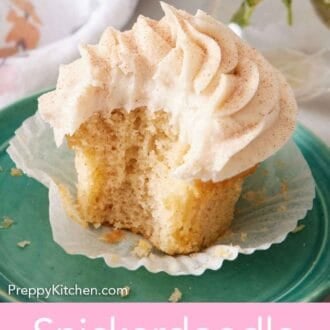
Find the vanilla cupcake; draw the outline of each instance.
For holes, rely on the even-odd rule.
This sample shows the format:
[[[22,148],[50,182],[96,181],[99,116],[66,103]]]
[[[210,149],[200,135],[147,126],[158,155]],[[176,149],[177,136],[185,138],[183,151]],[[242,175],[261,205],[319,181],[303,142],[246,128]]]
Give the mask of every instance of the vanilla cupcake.
[[[52,126],[57,146],[62,145],[64,138],[75,152],[75,162],[78,175],[77,200],[72,203],[81,222],[93,224],[109,224],[118,229],[125,229],[141,234],[159,249],[169,254],[185,254],[198,251],[212,244],[230,225],[244,180],[258,164],[273,154],[285,144],[294,130],[297,107],[291,90],[280,73],[275,69],[255,50],[250,47],[225,26],[200,10],[194,16],[161,2],[165,15],[159,22],[140,16],[131,31],[121,32],[108,27],[97,45],[81,46],[81,58],[70,64],[61,67],[56,90],[39,98],[39,110],[43,119]]]

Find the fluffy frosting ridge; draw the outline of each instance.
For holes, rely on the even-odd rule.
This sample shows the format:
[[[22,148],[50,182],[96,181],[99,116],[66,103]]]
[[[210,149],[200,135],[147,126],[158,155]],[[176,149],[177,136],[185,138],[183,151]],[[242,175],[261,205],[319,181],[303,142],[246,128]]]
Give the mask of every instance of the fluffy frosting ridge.
[[[104,33],[98,45],[86,45],[80,48],[81,58],[70,64],[61,67],[56,90],[39,98],[39,109],[44,120],[50,123],[53,128],[57,145],[61,145],[64,135],[71,135],[95,112],[109,111],[119,108],[131,111],[139,107],[147,107],[148,111],[164,110],[170,113],[172,125],[179,130],[180,141],[190,146],[183,163],[172,173],[183,179],[195,179],[219,181],[229,178],[259,163],[274,153],[288,140],[294,129],[295,125],[297,107],[291,90],[280,73],[273,68],[257,51],[251,48],[228,28],[200,10],[194,16],[161,2],[165,15],[159,22],[140,16],[131,31],[121,32],[109,27]]]

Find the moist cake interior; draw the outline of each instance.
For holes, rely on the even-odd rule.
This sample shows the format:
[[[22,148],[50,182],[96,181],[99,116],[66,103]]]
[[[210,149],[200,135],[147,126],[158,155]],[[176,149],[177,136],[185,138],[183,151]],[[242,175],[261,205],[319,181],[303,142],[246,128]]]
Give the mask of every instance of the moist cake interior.
[[[246,172],[226,181],[216,183],[197,180],[187,181],[175,178],[173,174],[174,169],[182,163],[189,146],[180,143],[177,132],[170,123],[169,114],[164,111],[151,112],[144,108],[139,108],[129,112],[119,109],[110,112],[97,112],[79,128],[73,136],[67,137],[70,147],[76,151],[75,163],[78,174],[78,211],[83,221],[94,224],[107,223],[117,228],[130,230],[147,238],[159,249],[169,254],[183,254],[197,251],[211,244],[228,228],[233,217],[234,207],[239,196]]]

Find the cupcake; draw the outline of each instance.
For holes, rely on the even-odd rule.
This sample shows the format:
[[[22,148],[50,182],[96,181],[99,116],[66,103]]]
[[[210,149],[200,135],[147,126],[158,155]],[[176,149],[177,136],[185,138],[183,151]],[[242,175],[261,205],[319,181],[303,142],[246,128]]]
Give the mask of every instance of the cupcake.
[[[291,90],[281,74],[266,61],[263,56],[237,37],[231,30],[202,11],[198,11],[194,16],[161,2],[165,15],[159,22],[140,16],[131,31],[121,32],[108,27],[97,45],[81,46],[81,58],[70,64],[61,67],[56,90],[39,97],[39,111],[42,117],[53,129],[57,147],[66,141],[75,153],[75,165],[78,176],[76,199],[63,197],[70,213],[86,224],[107,225],[141,234],[160,250],[170,255],[185,254],[199,251],[209,246],[229,228],[245,178],[254,171],[258,164],[272,155],[288,141],[295,127],[297,107]]]

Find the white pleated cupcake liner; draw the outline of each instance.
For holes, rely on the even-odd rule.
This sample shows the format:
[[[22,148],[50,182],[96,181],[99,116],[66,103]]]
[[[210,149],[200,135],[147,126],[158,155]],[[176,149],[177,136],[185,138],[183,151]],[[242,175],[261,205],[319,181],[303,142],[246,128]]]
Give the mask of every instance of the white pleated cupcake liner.
[[[308,210],[312,208],[315,191],[315,187],[311,172],[300,151],[293,141],[289,141],[281,150],[260,165],[254,174],[246,179],[241,197],[236,206],[235,216],[231,227],[226,234],[219,238],[214,245],[198,253],[178,256],[169,256],[153,248],[149,256],[140,258],[132,252],[142,237],[127,231],[123,237],[117,244],[111,244],[101,239],[112,228],[102,227],[96,229],[82,226],[68,217],[63,204],[58,186],[59,184],[67,186],[72,195],[76,195],[76,183],[77,177],[74,166],[74,153],[64,144],[58,149],[55,145],[52,129],[37,114],[25,121],[12,140],[7,152],[20,169],[49,188],[49,215],[54,241],[60,245],[68,254],[75,254],[84,255],[90,258],[103,258],[109,267],[124,267],[131,270],[144,266],[148,271],[155,273],[163,271],[171,275],[200,275],[207,269],[217,270],[221,268],[224,260],[235,260],[239,253],[250,254],[258,250],[266,250],[273,244],[283,242],[289,233],[296,228],[298,221],[305,217]]]

